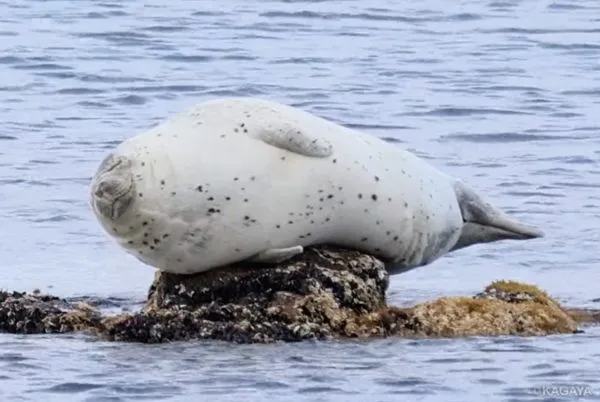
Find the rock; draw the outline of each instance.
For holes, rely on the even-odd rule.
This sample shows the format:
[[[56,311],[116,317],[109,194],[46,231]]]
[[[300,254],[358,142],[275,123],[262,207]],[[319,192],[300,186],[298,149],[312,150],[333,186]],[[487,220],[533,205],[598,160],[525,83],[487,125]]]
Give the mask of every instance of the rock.
[[[577,324],[574,318],[555,301],[544,292],[534,286],[511,281],[499,281],[491,284],[481,293],[473,297],[463,297],[443,298],[413,307],[409,314],[419,322],[420,331],[427,336],[459,337],[470,336],[528,335],[544,335],[566,333],[574,333],[577,329]]]
[[[213,339],[241,343],[265,343],[279,341],[323,340],[337,338],[374,338],[393,336],[417,338],[513,335],[530,336],[579,332],[577,325],[583,323],[587,325],[600,322],[600,313],[581,309],[567,309],[535,286],[508,281],[496,281],[473,297],[445,297],[408,308],[387,306],[385,294],[390,280],[383,264],[374,257],[351,250],[329,247],[313,247],[294,259],[274,266],[237,264],[201,274],[181,275],[157,272],[149,291],[147,301],[140,311],[103,317],[94,306],[106,304],[96,299],[80,299],[75,303],[47,295],[0,292],[0,331],[15,333],[52,333],[87,331],[108,340],[151,343],[199,339]]]
[[[100,313],[85,303],[70,304],[66,301],[50,295],[43,295],[38,291],[33,294],[0,291],[0,331],[5,332],[27,334],[52,333],[61,333],[87,330],[95,328],[101,321]]]
[[[311,248],[294,259],[274,267],[246,264],[239,264],[196,275],[180,275],[158,272],[150,289],[147,303],[140,313],[121,316],[105,322],[108,339],[159,342],[166,340],[207,339],[221,339],[237,342],[297,341],[307,339],[325,339],[344,334],[351,336],[357,329],[354,323],[357,319],[384,308],[388,277],[382,262],[372,257],[352,250]]]

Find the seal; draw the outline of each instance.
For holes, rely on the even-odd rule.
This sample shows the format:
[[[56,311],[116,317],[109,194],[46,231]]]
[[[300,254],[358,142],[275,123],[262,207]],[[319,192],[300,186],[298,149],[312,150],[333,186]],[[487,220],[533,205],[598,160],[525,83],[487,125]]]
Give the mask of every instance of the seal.
[[[447,253],[472,245],[510,239],[519,240],[542,237],[541,231],[511,218],[484,200],[470,187],[402,148],[366,133],[345,127],[297,108],[264,99],[240,97],[208,100],[122,142],[102,161],[90,184],[90,204],[101,225],[123,248],[146,264],[165,272],[192,274],[243,261],[268,264],[279,263],[300,254],[306,246],[328,244],[364,251],[380,259],[392,275],[431,263]]]

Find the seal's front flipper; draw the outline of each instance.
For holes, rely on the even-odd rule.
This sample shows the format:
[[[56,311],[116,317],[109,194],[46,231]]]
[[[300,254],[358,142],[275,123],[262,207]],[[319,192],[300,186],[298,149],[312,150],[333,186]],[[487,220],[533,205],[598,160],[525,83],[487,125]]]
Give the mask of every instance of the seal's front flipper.
[[[267,249],[257,254],[249,259],[250,262],[261,263],[278,263],[282,262],[302,253],[304,250],[302,246],[295,246],[287,248],[277,248]]]
[[[259,139],[272,146],[305,156],[310,157],[315,157],[324,158],[333,154],[333,147],[328,141],[322,138],[309,136],[299,125],[292,124],[292,122],[282,121],[276,121],[273,123],[266,125],[259,130],[257,136]]]

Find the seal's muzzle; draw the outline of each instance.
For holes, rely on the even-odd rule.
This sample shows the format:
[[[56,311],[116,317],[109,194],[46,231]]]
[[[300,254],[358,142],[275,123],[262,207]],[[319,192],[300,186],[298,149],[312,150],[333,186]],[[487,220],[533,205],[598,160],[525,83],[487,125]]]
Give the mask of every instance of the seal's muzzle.
[[[101,164],[93,180],[91,188],[91,203],[96,213],[105,218],[114,221],[120,218],[124,214],[134,201],[135,193],[135,186],[131,169],[131,161],[125,157],[109,155]]]

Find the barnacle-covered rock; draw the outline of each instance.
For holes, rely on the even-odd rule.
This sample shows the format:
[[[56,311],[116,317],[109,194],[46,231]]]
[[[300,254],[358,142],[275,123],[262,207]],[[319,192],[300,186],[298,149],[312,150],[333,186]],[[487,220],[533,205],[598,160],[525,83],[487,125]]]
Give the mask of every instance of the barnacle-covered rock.
[[[210,339],[241,343],[266,343],[278,341],[300,341],[310,339],[404,337],[416,338],[515,335],[526,336],[577,333],[579,324],[589,325],[600,322],[600,311],[564,308],[545,292],[535,286],[511,281],[495,281],[475,296],[444,297],[403,309],[387,305],[385,294],[390,280],[383,263],[374,257],[352,250],[330,247],[311,247],[294,259],[271,266],[241,263],[195,275],[181,275],[157,272],[149,291],[146,303],[138,311],[101,316],[99,307],[106,305],[114,306],[115,300],[105,303],[93,297],[67,301],[49,295],[0,292],[0,331],[15,333],[56,333],[85,331],[109,340],[150,343],[200,339]]]
[[[309,248],[300,256],[276,266],[269,267],[253,264],[238,264],[196,275],[180,275],[158,272],[150,289],[147,303],[140,313],[122,316],[106,320],[106,335],[111,339],[150,342],[203,338],[220,339],[241,342],[299,341],[305,339],[323,339],[345,335],[352,336],[355,331],[355,321],[360,317],[377,311],[385,307],[385,294],[389,279],[383,263],[373,257],[351,250],[324,248]]]
[[[60,333],[95,329],[101,320],[100,313],[92,307],[84,302],[70,303],[65,300],[49,295],[44,295],[37,292],[30,294],[22,292],[12,292],[0,291],[0,331],[5,332],[27,334],[50,333]]]

